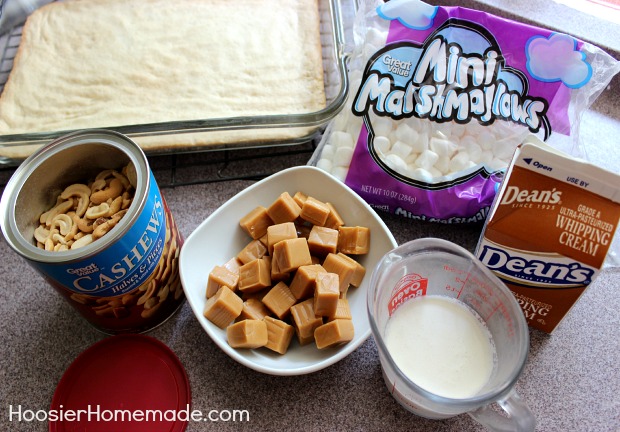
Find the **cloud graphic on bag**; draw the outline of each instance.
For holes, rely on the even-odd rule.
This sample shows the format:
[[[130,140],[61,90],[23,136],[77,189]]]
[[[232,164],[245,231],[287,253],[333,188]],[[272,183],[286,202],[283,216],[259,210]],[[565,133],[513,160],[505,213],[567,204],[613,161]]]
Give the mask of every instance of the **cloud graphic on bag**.
[[[527,69],[531,76],[541,81],[548,82],[562,81],[568,88],[579,88],[586,84],[592,76],[592,67],[586,60],[585,54],[580,51],[576,50],[577,41],[570,36],[563,34],[556,33],[547,38],[540,36],[531,38],[526,45]]]
[[[439,7],[429,5],[419,0],[392,0],[376,8],[377,14],[384,19],[388,20],[392,20],[396,19],[401,22],[404,26],[417,30],[425,30],[429,28],[433,25],[433,20]]]

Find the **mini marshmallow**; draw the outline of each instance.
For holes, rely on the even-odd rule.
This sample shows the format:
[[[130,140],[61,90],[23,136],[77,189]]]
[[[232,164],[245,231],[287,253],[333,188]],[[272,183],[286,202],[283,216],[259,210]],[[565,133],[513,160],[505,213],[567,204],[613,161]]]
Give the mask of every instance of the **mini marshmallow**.
[[[442,173],[442,175],[446,174],[450,172],[450,158],[447,156],[440,156],[436,162],[435,161],[434,168],[436,169]]]
[[[449,139],[452,135],[452,123],[450,122],[445,122],[443,123],[439,123],[435,125],[435,132],[439,132],[440,133],[447,139]]]
[[[391,152],[395,154],[396,154],[403,159],[407,158],[408,155],[412,153],[412,147],[404,142],[400,141],[398,141],[392,145]]]
[[[450,171],[454,173],[462,170],[468,167],[468,163],[471,161],[470,157],[468,153],[464,151],[460,151],[450,159]]]
[[[436,137],[432,137],[429,144],[429,148],[439,156],[451,156],[457,148],[456,144],[448,140],[442,139]]]
[[[478,145],[480,146],[478,138],[471,135],[463,135],[459,141],[459,149],[465,149],[474,144]]]
[[[462,124],[456,123],[452,125],[452,133],[451,137],[454,139],[455,138],[462,138],[466,133],[467,131],[466,127]]]
[[[374,122],[371,121],[372,128],[374,132],[375,136],[389,136],[392,129],[392,123],[391,119],[378,117]]]
[[[479,134],[477,138],[477,141],[483,150],[491,150],[496,141],[497,141],[494,135],[494,134],[487,130],[482,130]]]
[[[397,126],[394,132],[397,139],[405,143],[413,143],[417,141],[419,133],[406,123],[402,123]]]
[[[478,162],[480,159],[483,151],[481,147],[476,143],[475,142],[471,142],[464,145],[461,142],[462,151],[464,151],[468,153],[471,161],[473,161]]]
[[[354,150],[350,147],[341,147],[337,148],[334,156],[333,163],[336,166],[345,167],[349,166],[352,159],[353,154]]]
[[[323,147],[321,154],[321,158],[323,158],[331,160],[333,159],[335,153],[335,149],[333,145],[329,144],[325,144]]]
[[[333,167],[332,160],[326,158],[323,158],[319,159],[316,166],[321,169],[327,172],[331,172],[331,171]]]
[[[346,131],[348,126],[349,118],[348,110],[345,109],[340,112],[334,119],[332,123],[332,132],[335,131]]]
[[[425,182],[431,182],[433,178],[433,175],[428,170],[421,168],[417,168],[410,172],[410,177],[413,179]]]
[[[354,142],[355,144],[360,135],[362,125],[362,121],[360,120],[356,117],[352,116],[352,118],[349,122],[349,124],[346,131],[352,138]]]
[[[502,160],[510,160],[514,152],[515,148],[511,145],[502,141],[495,141],[492,147],[492,151],[495,157]]]
[[[430,175],[431,173],[432,178],[436,180],[438,178],[442,177],[443,175],[443,173],[436,168],[435,167],[431,167],[429,171]]]
[[[412,148],[414,153],[421,153],[429,149],[429,137],[425,134],[422,133],[418,135],[418,139],[415,142],[411,143]]]
[[[405,158],[405,162],[409,165],[415,165],[415,160],[419,157],[419,153],[411,153]],[[414,169],[417,167],[415,166],[412,168]]]
[[[390,150],[391,146],[391,142],[390,141],[387,137],[383,136],[376,136],[373,141],[373,145],[376,150],[381,154],[387,154]]]
[[[349,168],[347,167],[341,167],[337,166],[332,168],[331,174],[338,179],[343,182],[345,181]]]
[[[354,142],[352,137],[349,133],[340,131],[336,131],[331,134],[331,144],[338,148],[345,147],[354,148]]]
[[[404,120],[408,125],[420,135],[430,135],[432,132],[432,127],[431,122],[425,119],[420,119],[415,117],[411,117]]]
[[[393,129],[388,136],[390,142],[395,142],[399,140],[396,134],[396,129]]]
[[[396,154],[389,154],[383,159],[387,166],[397,172],[402,173],[407,173],[407,165],[405,161]]]
[[[436,153],[430,150],[426,150],[421,153],[419,157],[416,159],[415,164],[419,167],[428,170],[436,163],[439,157]]]
[[[494,157],[492,152],[489,150],[485,150],[483,151],[482,152],[479,161],[481,163],[488,164],[492,161]]]

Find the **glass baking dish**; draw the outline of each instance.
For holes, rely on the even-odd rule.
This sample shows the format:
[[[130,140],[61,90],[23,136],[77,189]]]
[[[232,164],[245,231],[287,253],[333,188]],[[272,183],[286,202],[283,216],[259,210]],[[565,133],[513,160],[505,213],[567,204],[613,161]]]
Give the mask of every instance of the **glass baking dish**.
[[[130,137],[138,143],[147,154],[185,153],[298,144],[307,142],[319,135],[325,125],[341,110],[345,102],[348,90],[346,46],[350,46],[352,22],[356,5],[355,0],[319,0],[320,24],[326,105],[319,111],[300,114],[278,114],[274,115],[216,118],[114,126],[105,124],[94,126],[117,131]],[[8,135],[0,135],[0,165],[9,166],[17,165],[40,146],[73,130],[57,130],[53,131]],[[4,46],[0,43],[0,93],[6,83],[21,36],[21,28],[16,28],[4,36]]]

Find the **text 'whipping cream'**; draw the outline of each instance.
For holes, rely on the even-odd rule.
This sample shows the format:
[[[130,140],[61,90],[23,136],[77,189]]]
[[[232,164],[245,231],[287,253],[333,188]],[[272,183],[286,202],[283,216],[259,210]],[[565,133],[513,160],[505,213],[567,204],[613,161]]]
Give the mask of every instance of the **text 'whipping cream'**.
[[[583,161],[564,154],[531,137],[517,149],[489,215],[476,251],[476,256],[510,288],[522,309],[530,326],[551,333],[598,274],[606,258],[620,219],[620,176]]]

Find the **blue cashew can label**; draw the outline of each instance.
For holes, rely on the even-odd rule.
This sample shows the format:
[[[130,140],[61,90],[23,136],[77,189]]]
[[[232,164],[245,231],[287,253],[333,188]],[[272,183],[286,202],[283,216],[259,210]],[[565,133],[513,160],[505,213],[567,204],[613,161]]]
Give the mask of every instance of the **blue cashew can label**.
[[[93,326],[108,334],[134,333],[147,331],[162,323],[176,311],[185,299],[180,279],[178,263],[183,240],[141,148],[123,134],[104,130],[89,130],[71,133],[44,146],[23,162],[8,182],[0,202],[0,225],[7,241],[57,292]]]
[[[151,172],[151,178],[146,205],[136,221],[118,241],[99,253],[86,259],[67,265],[40,263],[42,270],[50,277],[76,293],[100,297],[110,297],[128,293],[147,281],[161,259],[164,249],[167,228],[166,223],[165,211],[160,192]]]

